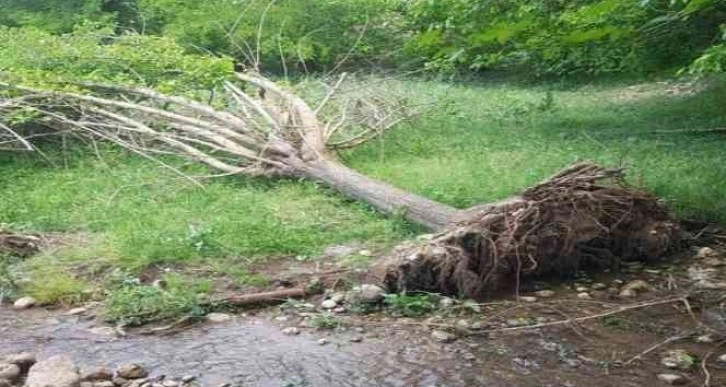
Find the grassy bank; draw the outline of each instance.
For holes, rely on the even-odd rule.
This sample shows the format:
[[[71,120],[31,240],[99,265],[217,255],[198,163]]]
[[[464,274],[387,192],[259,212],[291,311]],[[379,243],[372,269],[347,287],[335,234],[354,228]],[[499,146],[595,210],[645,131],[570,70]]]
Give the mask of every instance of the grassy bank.
[[[726,223],[726,131],[713,129],[726,128],[726,83],[701,86],[654,83],[638,85],[522,86],[503,83],[460,84],[416,81],[395,81],[391,86],[415,101],[437,103],[416,121],[400,126],[378,141],[342,155],[346,163],[363,172],[459,208],[506,197],[572,162],[584,159],[628,166],[631,180],[665,198],[682,217]],[[72,233],[84,240],[79,247],[70,246],[30,260],[22,265],[31,280],[20,287],[47,302],[79,299],[91,289],[110,288],[109,281],[116,284],[141,272],[156,265],[202,265],[214,272],[234,277],[240,284],[265,281],[248,269],[251,262],[284,256],[306,259],[320,253],[326,246],[357,241],[385,247],[413,233],[400,219],[382,217],[363,205],[352,203],[310,182],[272,182],[235,177],[225,177],[207,180],[203,189],[152,162],[107,149],[99,159],[90,152],[71,151],[47,156],[53,163],[34,155],[0,154],[0,223],[9,223],[16,229]],[[210,173],[192,165],[180,164],[180,169],[193,174]]]

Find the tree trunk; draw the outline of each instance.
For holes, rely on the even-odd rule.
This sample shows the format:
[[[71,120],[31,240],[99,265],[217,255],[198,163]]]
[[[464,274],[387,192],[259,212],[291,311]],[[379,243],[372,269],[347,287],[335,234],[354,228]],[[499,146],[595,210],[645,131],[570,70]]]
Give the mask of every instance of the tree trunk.
[[[383,213],[393,214],[400,211],[407,220],[425,227],[432,231],[443,231],[456,217],[458,210],[452,207],[400,189],[388,184],[361,174],[335,161],[326,159],[319,159],[314,161],[303,161],[295,162],[293,168],[304,176],[323,183],[352,199],[367,203]]]

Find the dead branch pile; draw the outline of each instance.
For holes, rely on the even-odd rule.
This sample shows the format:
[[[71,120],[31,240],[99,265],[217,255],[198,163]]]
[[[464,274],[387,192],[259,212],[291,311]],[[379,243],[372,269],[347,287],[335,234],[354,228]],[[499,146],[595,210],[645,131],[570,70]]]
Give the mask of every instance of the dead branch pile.
[[[650,260],[662,257],[680,238],[680,228],[661,202],[651,194],[627,188],[623,182],[621,169],[608,169],[589,163],[581,163],[568,168],[544,182],[526,190],[518,197],[504,202],[472,209],[466,212],[455,226],[420,245],[401,247],[374,271],[389,289],[431,291],[475,297],[482,297],[497,291],[514,288],[524,279],[543,276],[565,274],[590,267],[617,267],[621,260]]]

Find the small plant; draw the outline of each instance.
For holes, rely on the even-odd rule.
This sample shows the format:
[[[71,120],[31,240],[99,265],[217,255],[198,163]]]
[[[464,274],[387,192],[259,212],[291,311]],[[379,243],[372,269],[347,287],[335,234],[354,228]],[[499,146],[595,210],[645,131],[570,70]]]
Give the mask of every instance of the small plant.
[[[173,275],[163,278],[167,283],[166,290],[150,285],[143,285],[131,280],[124,281],[120,287],[110,292],[107,298],[104,314],[105,321],[125,325],[140,325],[146,323],[184,315],[195,317],[203,317],[207,312],[206,307],[199,302],[200,296],[209,291],[209,284],[204,282],[192,283],[188,280],[183,280],[178,276]]]
[[[312,317],[311,322],[312,326],[318,329],[323,330],[329,330],[336,329],[342,326],[342,321],[338,318],[334,316],[329,313],[321,313],[323,314],[318,314]]]
[[[385,296],[384,303],[393,314],[408,317],[414,317],[423,315],[434,310],[437,305],[433,296],[428,294],[416,294],[412,295],[404,294],[389,294]]]
[[[8,255],[0,254],[0,302],[6,298],[10,298],[14,296],[17,290],[17,274],[15,270],[15,266],[17,259]]]

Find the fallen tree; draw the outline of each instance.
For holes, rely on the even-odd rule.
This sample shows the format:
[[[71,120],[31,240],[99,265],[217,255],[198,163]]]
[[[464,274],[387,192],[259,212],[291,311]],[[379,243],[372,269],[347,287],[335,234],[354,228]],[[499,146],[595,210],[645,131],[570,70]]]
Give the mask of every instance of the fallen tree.
[[[362,98],[336,98],[345,76],[333,85],[315,108],[293,92],[257,74],[237,73],[237,82],[226,82],[224,86],[232,109],[225,110],[193,99],[163,94],[153,89],[89,83],[74,84],[74,91],[49,90],[0,82],[8,97],[0,101],[0,116],[10,116],[21,109],[32,111],[44,120],[44,125],[68,133],[113,142],[151,159],[156,154],[174,154],[194,159],[226,174],[305,178],[320,182],[351,198],[367,203],[384,213],[401,212],[407,219],[436,233],[433,238],[419,245],[404,246],[377,264],[374,270],[381,282],[392,289],[433,291],[477,297],[503,288],[528,277],[570,272],[591,265],[612,266],[621,260],[653,259],[661,256],[679,241],[679,227],[662,203],[650,194],[625,187],[622,170],[605,168],[591,163],[576,164],[509,200],[461,210],[397,188],[359,173],[342,164],[336,156],[336,150],[359,145],[379,135],[403,119],[404,107],[385,101],[379,94]],[[33,148],[30,141],[7,122],[0,127],[24,146]],[[335,100],[335,110],[329,106]],[[256,87],[257,93],[247,92]]]

